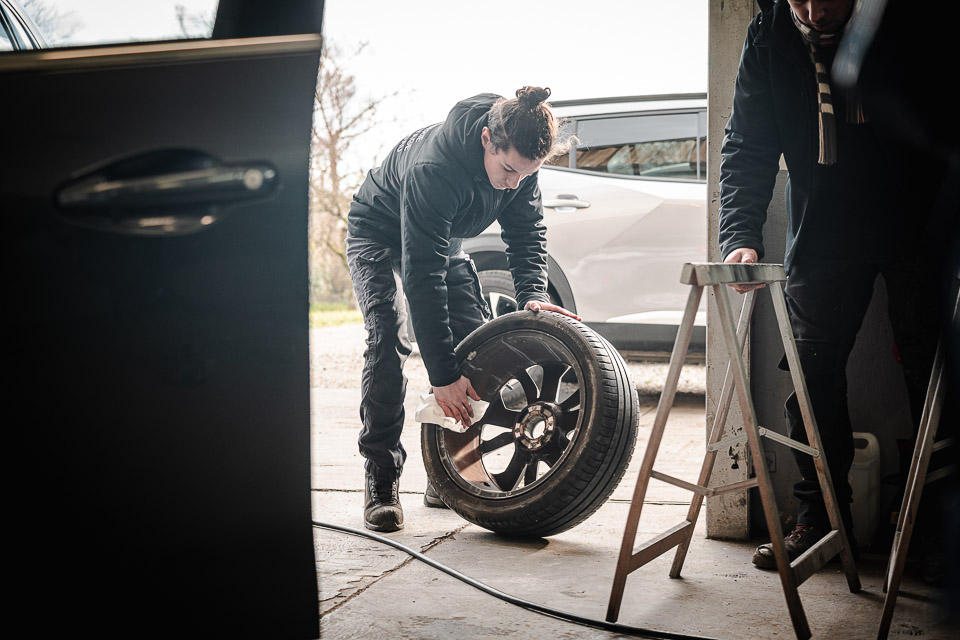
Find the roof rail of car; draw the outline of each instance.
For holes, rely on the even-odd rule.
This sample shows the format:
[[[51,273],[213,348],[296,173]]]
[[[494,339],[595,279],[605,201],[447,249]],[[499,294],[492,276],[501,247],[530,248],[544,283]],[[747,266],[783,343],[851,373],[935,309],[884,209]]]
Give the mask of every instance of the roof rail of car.
[[[634,96],[627,96],[562,100],[548,101],[552,107],[560,107],[635,102],[651,102],[673,100],[683,100],[706,99],[707,93],[678,93],[676,94],[665,94]]]

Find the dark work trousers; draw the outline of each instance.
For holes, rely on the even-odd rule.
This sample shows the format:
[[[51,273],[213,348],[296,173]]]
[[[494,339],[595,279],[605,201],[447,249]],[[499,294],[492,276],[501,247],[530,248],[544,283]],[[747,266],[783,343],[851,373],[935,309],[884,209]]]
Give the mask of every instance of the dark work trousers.
[[[815,257],[797,260],[785,285],[786,300],[802,368],[845,527],[852,537],[850,505],[852,493],[848,478],[854,455],[853,431],[848,413],[846,367],[859,329],[873,294],[876,275],[883,275],[888,297],[888,313],[904,373],[915,430],[919,421],[937,340],[929,277],[925,278],[914,261],[862,262]],[[810,456],[793,451],[802,477],[794,486],[794,494],[800,501],[797,523],[826,530],[830,528],[813,460]],[[785,409],[791,437],[806,444],[807,440],[795,392],[786,400]]]
[[[400,476],[407,454],[400,441],[405,416],[404,407],[407,379],[401,370],[412,349],[407,328],[407,310],[401,283],[401,268],[400,253],[372,239],[348,236],[346,241],[347,255],[352,281],[367,333],[361,388],[359,451],[366,459],[365,470],[378,479],[394,479]],[[446,278],[451,331],[456,344],[490,318],[489,309],[481,294],[479,279],[474,264],[466,253],[462,252],[450,258]],[[429,340],[431,336],[417,336],[421,342]]]

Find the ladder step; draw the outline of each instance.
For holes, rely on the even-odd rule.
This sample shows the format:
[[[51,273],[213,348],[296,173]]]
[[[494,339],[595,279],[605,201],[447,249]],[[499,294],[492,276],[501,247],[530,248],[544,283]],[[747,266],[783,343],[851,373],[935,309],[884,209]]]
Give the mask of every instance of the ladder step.
[[[688,490],[703,496],[707,496],[712,495],[712,490],[703,486],[687,482],[678,478],[652,470],[651,473],[651,477],[656,479]]]
[[[756,478],[746,480],[715,487],[709,489],[708,496],[715,496],[730,492],[744,490],[758,486],[759,482],[760,481]]]
[[[758,435],[769,439],[807,454],[813,457],[819,457],[820,454],[818,450],[771,430],[759,426],[758,431]]]
[[[687,531],[694,526],[690,521],[684,521],[645,543],[632,555],[628,573],[632,572],[658,557],[670,549],[678,545],[688,538],[692,533]]]
[[[651,477],[659,480],[690,491],[706,497],[711,497],[734,491],[744,490],[758,486],[758,479],[754,478],[738,482],[711,488],[687,482],[667,474],[652,470]]]
[[[832,530],[805,552],[790,564],[798,586],[811,576],[840,552],[844,546],[844,542],[838,530]]]
[[[956,444],[957,438],[953,437],[950,437],[934,443],[932,449],[935,452],[950,446]]]
[[[958,464],[953,464],[928,472],[925,477],[924,484],[928,484],[953,474],[957,472],[958,468]]]
[[[778,264],[758,263],[688,263],[683,266],[680,283],[698,286],[738,283],[781,282],[787,279],[782,265]]]

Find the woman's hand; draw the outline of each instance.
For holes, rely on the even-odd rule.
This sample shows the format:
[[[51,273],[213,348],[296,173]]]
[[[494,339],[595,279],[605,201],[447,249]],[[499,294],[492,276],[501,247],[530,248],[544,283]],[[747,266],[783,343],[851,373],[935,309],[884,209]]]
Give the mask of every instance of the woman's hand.
[[[528,301],[523,309],[537,312],[544,310],[551,311],[559,313],[575,319],[581,322],[581,318],[577,315],[569,311],[562,307],[545,302],[537,301]]]
[[[452,418],[461,423],[466,427],[470,427],[473,410],[468,399],[481,400],[468,378],[461,376],[461,378],[453,383],[442,387],[434,387],[433,391],[434,397],[446,416]]]

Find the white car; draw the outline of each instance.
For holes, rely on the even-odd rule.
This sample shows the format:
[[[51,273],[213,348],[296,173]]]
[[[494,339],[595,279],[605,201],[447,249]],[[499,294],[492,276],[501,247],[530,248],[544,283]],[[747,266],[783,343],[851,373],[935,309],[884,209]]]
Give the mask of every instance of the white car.
[[[684,262],[706,261],[706,94],[677,95],[561,101],[552,103],[555,113],[567,119],[563,132],[575,134],[578,141],[569,154],[553,160],[539,172],[547,230],[550,294],[558,304],[577,312],[585,322],[622,350],[669,351],[672,346],[689,290],[678,281]],[[499,226],[494,224],[478,237],[464,240],[464,248],[476,263],[485,294],[496,316],[516,309]],[[702,305],[691,345],[692,353],[703,352],[705,337],[705,316]]]

